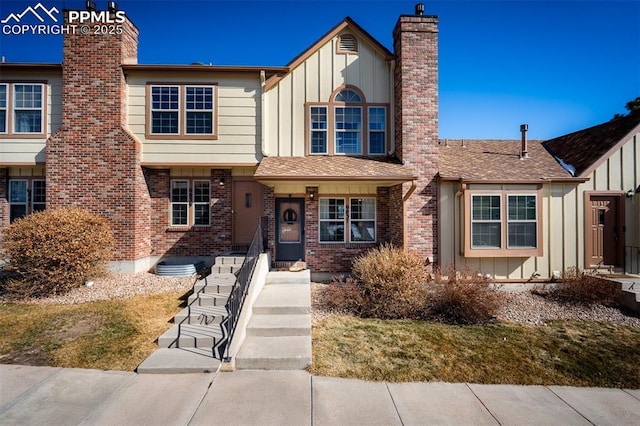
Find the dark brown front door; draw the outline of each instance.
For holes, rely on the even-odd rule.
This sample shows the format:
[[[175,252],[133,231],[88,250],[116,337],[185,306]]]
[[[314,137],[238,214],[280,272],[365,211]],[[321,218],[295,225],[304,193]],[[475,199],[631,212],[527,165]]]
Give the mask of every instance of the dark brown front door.
[[[276,261],[293,261],[304,260],[304,198],[278,198],[276,202]]]
[[[259,219],[262,215],[263,211],[263,189],[260,183],[253,181],[234,181],[233,202],[233,244],[250,244],[256,229]]]
[[[621,266],[621,247],[623,236],[622,234],[623,230],[620,216],[621,210],[621,196],[615,195],[591,195],[588,205],[589,211],[587,217],[589,222],[587,228],[587,263],[591,266],[601,265],[602,266]]]

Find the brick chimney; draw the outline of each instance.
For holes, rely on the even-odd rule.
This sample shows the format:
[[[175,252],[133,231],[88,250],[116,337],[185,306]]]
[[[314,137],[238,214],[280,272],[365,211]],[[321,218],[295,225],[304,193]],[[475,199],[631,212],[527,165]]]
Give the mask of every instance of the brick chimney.
[[[437,217],[437,207],[438,191],[436,176],[438,172],[438,17],[423,15],[425,5],[417,4],[415,15],[404,15],[400,16],[393,33],[396,58],[395,73],[395,127],[396,155],[405,164],[415,169],[419,177],[415,191],[405,203],[404,236],[405,248],[418,253],[424,258],[426,263],[437,261],[438,226]],[[408,193],[408,184],[404,185],[403,193]]]
[[[101,34],[94,34],[94,27],[103,26],[103,22],[69,22],[69,11],[64,11],[66,25],[76,25],[76,31],[63,35],[62,127],[48,139],[46,146],[47,208],[77,207],[86,208],[109,219],[117,242],[113,257],[124,270],[130,271],[132,266],[150,255],[149,196],[140,162],[140,147],[138,141],[126,130],[127,98],[126,82],[121,65],[137,63],[138,30],[127,17],[124,22],[114,24],[117,30]]]

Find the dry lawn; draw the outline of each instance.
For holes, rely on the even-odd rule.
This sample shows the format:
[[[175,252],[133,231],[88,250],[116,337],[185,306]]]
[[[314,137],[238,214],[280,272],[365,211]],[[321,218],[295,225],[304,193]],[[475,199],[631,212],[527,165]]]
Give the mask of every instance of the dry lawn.
[[[142,296],[116,300],[64,305],[43,305],[8,303],[0,303],[0,351],[0,363],[132,371],[158,347],[153,341],[172,325],[168,322],[180,309],[183,294],[174,292]]]
[[[495,384],[559,385],[640,388],[640,328],[608,323],[573,321],[551,321],[545,326],[528,326],[513,324],[496,324],[481,326],[456,326],[420,321],[362,319],[344,316],[333,316],[318,322],[313,328],[313,356],[312,373],[317,375],[392,382],[427,381],[461,382]]]

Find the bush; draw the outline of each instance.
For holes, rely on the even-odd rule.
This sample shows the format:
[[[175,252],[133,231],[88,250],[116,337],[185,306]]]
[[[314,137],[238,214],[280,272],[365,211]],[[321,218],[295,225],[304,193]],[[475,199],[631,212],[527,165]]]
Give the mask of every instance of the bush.
[[[564,271],[562,279],[551,294],[553,298],[562,302],[571,303],[576,303],[590,305],[597,304],[608,305],[612,305],[616,303],[620,290],[617,284],[611,281],[587,274],[575,267],[571,267]]]
[[[32,214],[11,224],[3,233],[3,246],[11,266],[5,269],[8,275],[3,285],[6,296],[16,298],[45,296],[65,293],[75,287],[79,287],[89,278],[98,276],[104,273],[114,245],[114,241],[108,222],[103,218],[84,210],[76,209],[61,209],[44,211]]]
[[[355,259],[352,270],[355,278],[362,287],[364,304],[360,315],[385,319],[414,318],[419,316],[425,304],[427,274],[422,259],[416,254],[386,244],[371,250],[366,254]]]
[[[429,300],[427,310],[428,315],[448,323],[461,324],[477,324],[484,323],[494,318],[504,303],[503,294],[481,275],[469,271],[459,272],[452,269],[443,274],[439,273],[431,284],[429,290]]]

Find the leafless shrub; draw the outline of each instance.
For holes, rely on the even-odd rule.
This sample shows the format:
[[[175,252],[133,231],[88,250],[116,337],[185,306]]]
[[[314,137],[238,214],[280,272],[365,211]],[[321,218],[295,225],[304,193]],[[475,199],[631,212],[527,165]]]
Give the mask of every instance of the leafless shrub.
[[[574,267],[570,267],[564,272],[561,280],[551,295],[556,300],[568,303],[576,303],[590,305],[596,304],[609,305],[614,305],[619,297],[620,290],[617,284],[611,281],[588,274]]]

